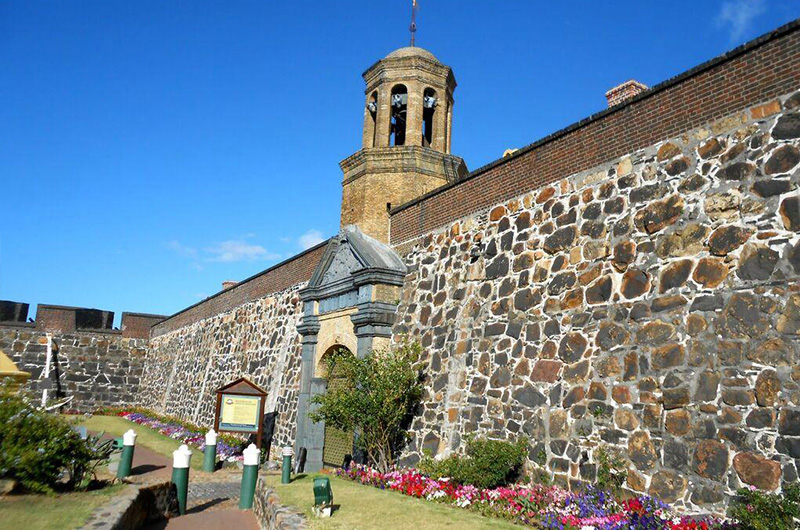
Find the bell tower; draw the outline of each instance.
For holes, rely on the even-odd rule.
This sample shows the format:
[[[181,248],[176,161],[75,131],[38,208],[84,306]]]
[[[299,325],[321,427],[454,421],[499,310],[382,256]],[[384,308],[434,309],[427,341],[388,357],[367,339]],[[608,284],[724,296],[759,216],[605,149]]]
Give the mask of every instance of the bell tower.
[[[468,171],[463,159],[450,154],[453,98],[456,83],[451,68],[439,62],[434,55],[424,49],[412,46],[398,49],[370,67],[363,75],[366,84],[362,149],[339,163],[344,174],[341,219],[341,226],[356,225],[365,233],[382,242],[389,242],[389,209],[407,202],[466,175]]]

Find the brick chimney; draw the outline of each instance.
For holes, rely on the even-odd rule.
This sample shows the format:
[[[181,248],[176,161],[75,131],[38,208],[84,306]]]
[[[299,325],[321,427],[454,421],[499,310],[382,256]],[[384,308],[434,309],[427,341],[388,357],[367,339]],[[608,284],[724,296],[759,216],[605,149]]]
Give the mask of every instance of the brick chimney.
[[[235,286],[240,282],[229,280],[227,281],[223,281],[222,284],[222,290],[226,290]]]
[[[648,86],[635,80],[631,79],[611,89],[605,93],[608,103],[608,107],[612,107],[629,99],[649,89]]]

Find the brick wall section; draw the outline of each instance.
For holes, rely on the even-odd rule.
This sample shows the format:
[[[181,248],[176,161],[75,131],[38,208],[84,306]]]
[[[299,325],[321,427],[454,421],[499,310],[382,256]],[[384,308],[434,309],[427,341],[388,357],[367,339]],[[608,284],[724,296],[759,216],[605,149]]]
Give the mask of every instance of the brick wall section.
[[[171,316],[152,328],[151,333],[154,337],[173,331],[203,319],[209,318],[272,293],[276,293],[309,280],[324,252],[327,242],[326,241],[298,255],[241,282],[236,286],[220,292]]]
[[[391,211],[391,244],[400,244],[416,238],[438,227],[512,197],[597,165],[605,161],[656,143],[760,102],[764,102],[797,89],[800,84],[800,18],[764,36],[663,83],[624,103],[590,117],[518,151],[514,156],[496,161],[473,172],[467,179],[440,189]]]
[[[167,317],[163,315],[158,315],[123,312],[121,322],[122,336],[128,338],[149,338],[151,327],[156,324],[162,321]]]
[[[72,332],[76,330],[76,308],[63,306],[45,305],[40,304],[37,308],[36,321],[35,325],[37,330],[44,331],[51,331]]]

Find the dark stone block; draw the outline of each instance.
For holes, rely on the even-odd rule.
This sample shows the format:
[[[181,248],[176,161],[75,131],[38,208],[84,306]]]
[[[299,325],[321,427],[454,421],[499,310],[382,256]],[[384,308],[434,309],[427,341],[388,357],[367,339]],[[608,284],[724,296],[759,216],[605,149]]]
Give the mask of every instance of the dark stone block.
[[[768,180],[763,180],[757,181],[753,184],[752,189],[758,196],[765,198],[789,192],[793,188],[793,184],[787,180],[781,180],[772,179]]]
[[[636,203],[647,202],[664,197],[669,192],[669,188],[667,186],[660,184],[650,184],[652,185],[647,185],[631,190],[629,197],[632,203]]]
[[[570,271],[557,274],[549,284],[547,289],[549,294],[555,296],[561,294],[565,291],[574,287],[577,281],[577,277],[575,273]]]
[[[663,462],[665,466],[676,470],[685,472],[688,468],[689,458],[688,449],[684,443],[677,439],[665,439],[663,446]]]
[[[559,357],[567,363],[573,363],[581,359],[586,349],[588,342],[582,334],[576,332],[572,332],[568,334],[561,340],[558,351]]]
[[[752,233],[751,229],[734,225],[727,225],[716,229],[711,235],[708,242],[709,251],[714,255],[719,256],[724,256],[736,249],[746,242]]]
[[[786,140],[800,137],[800,113],[791,113],[780,117],[772,131],[773,138],[780,140]]]
[[[755,173],[755,166],[748,162],[735,162],[724,167],[717,172],[716,177],[723,180],[743,181]]]
[[[697,311],[715,311],[721,309],[723,306],[723,298],[719,295],[710,295],[708,296],[697,296],[690,307],[690,311],[694,312]]]
[[[751,428],[756,429],[769,428],[773,427],[775,419],[775,415],[773,411],[769,409],[757,408],[750,411],[746,418],[746,425]]]
[[[693,470],[700,476],[714,480],[721,480],[724,476],[728,469],[728,449],[723,443],[713,440],[703,440],[696,445],[693,458]]]
[[[646,431],[639,431],[632,434],[629,439],[628,446],[628,456],[637,469],[642,470],[652,469],[658,461],[658,456],[655,447],[652,442],[649,435]]]
[[[626,271],[622,279],[621,292],[624,297],[630,299],[641,296],[649,291],[650,287],[650,283],[648,275],[642,270],[632,268]]]
[[[545,404],[547,401],[544,395],[530,385],[525,385],[525,386],[516,390],[512,394],[513,398],[525,407],[536,407]]]
[[[494,336],[502,335],[504,333],[506,326],[504,323],[500,322],[501,323],[494,323],[486,325],[485,330],[485,336],[489,337]]]
[[[576,237],[576,230],[574,226],[569,226],[560,228],[546,238],[543,245],[544,250],[551,254],[555,254],[562,251],[571,249]]]
[[[601,203],[592,203],[587,206],[584,210],[582,214],[583,219],[590,220],[594,220],[598,218],[601,214]]]
[[[486,278],[491,280],[503,277],[507,275],[509,270],[509,263],[508,258],[504,255],[500,255],[491,262],[486,268]]]
[[[778,429],[780,434],[786,436],[800,436],[800,410],[784,409],[780,411],[779,422],[779,427]]]
[[[780,436],[776,439],[775,448],[778,453],[789,456],[796,459],[800,459],[800,438],[783,436]]]
[[[587,303],[592,304],[599,304],[607,302],[610,298],[612,290],[612,280],[610,276],[603,276],[590,285],[586,290],[585,294]]]
[[[566,449],[567,445],[567,440],[550,440],[550,449],[553,454],[559,455],[563,455]]]
[[[744,280],[766,280],[770,278],[776,266],[779,257],[777,252],[765,246],[746,245],[740,257],[737,275]]]
[[[791,196],[784,199],[781,203],[779,211],[785,227],[789,230],[796,232],[800,232],[800,197],[796,196]]]

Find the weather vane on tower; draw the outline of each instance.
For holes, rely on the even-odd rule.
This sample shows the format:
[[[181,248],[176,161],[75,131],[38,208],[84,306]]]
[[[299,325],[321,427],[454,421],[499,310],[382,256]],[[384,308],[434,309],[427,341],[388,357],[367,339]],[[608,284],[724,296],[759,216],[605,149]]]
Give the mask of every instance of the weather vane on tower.
[[[410,46],[413,47],[415,46],[415,34],[417,28],[415,18],[416,20],[416,12],[418,8],[417,0],[412,0],[412,9],[410,29],[411,38],[410,41]]]

